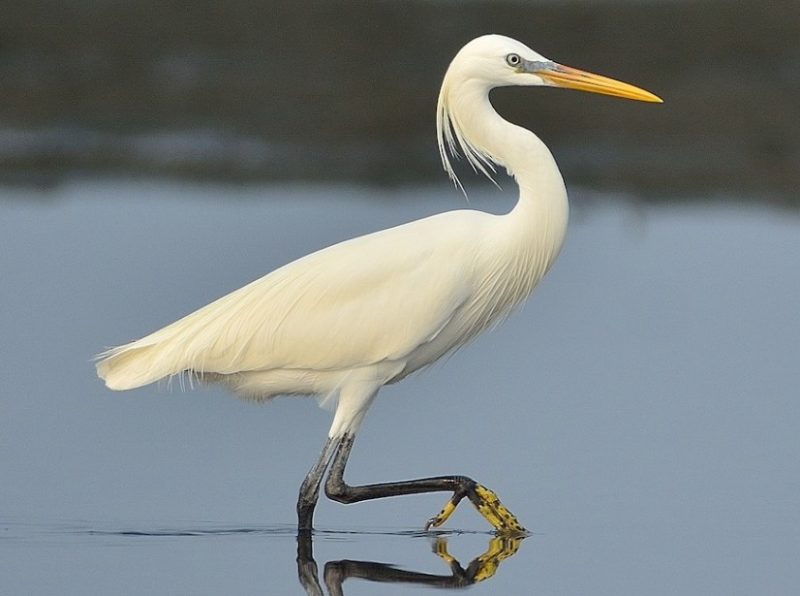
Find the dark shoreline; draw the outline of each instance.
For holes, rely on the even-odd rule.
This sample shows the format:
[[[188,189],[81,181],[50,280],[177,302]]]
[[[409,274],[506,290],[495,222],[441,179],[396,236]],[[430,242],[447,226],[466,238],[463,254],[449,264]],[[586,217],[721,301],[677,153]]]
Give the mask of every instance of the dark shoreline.
[[[641,105],[559,91],[497,90],[493,100],[505,116],[536,131],[551,147],[572,184],[631,192],[656,199],[672,195],[732,192],[795,206],[800,202],[800,8],[796,0],[778,0],[766,5],[725,2],[599,2],[592,5],[512,2],[308,2],[301,5],[237,0],[223,4],[200,0],[191,9],[167,3],[42,2],[11,7],[0,26],[0,183],[55,182],[65,175],[112,173],[251,181],[333,181],[387,184],[430,182],[442,177],[435,145],[433,114],[440,78],[452,54],[470,37],[489,31],[511,34],[558,61],[630,81],[665,97],[663,106]]]

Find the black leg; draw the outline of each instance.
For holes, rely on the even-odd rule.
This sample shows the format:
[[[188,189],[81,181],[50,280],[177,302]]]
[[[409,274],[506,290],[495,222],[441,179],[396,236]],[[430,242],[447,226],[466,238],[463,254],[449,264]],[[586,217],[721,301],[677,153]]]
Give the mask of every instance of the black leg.
[[[317,503],[322,479],[327,468],[332,454],[339,442],[328,438],[317,461],[305,477],[300,489],[296,508],[298,517],[298,530],[303,531],[309,531],[313,529],[313,516],[315,507]]]
[[[484,517],[500,534],[525,534],[526,531],[511,513],[502,504],[493,492],[468,477],[459,475],[443,476],[404,481],[355,486],[348,486],[344,480],[344,472],[355,437],[346,434],[342,437],[332,463],[325,487],[326,495],[333,500],[346,504],[386,497],[433,492],[452,492],[453,495],[441,512],[426,522],[425,530],[442,525],[449,517],[463,498],[467,497]]]

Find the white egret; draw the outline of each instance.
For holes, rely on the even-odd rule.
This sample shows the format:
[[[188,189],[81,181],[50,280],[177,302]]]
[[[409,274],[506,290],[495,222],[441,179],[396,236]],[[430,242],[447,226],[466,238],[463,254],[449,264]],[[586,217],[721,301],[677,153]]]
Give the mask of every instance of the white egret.
[[[557,64],[511,38],[490,34],[471,41],[458,52],[445,74],[437,105],[437,137],[443,166],[456,185],[461,186],[447,156],[461,151],[474,169],[489,176],[495,165],[505,168],[519,183],[519,200],[511,212],[501,216],[467,209],[443,213],[336,244],[288,264],[149,335],[98,355],[97,372],[111,390],[126,390],[185,373],[226,385],[239,395],[262,401],[277,395],[317,395],[338,400],[324,449],[302,484],[297,505],[298,529],[310,529],[323,476],[330,465],[325,491],[330,498],[345,503],[398,495],[440,491],[453,492],[443,510],[428,521],[426,528],[441,525],[465,496],[501,534],[525,531],[491,491],[467,477],[457,475],[349,487],[342,478],[353,441],[367,411],[381,387],[400,380],[466,343],[502,318],[527,297],[555,261],[564,240],[568,216],[567,194],[561,175],[549,150],[535,134],[502,118],[489,103],[489,90],[501,86],[557,86],[651,102],[661,102],[657,96],[631,85]]]

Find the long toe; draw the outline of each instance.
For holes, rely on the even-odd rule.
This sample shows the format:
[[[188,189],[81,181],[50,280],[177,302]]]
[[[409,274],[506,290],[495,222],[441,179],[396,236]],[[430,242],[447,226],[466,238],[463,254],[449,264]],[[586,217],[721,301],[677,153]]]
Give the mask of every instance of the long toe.
[[[517,535],[527,535],[528,531],[523,527],[517,519],[502,503],[494,492],[483,485],[477,484],[474,489],[468,492],[467,496],[479,512],[495,529],[498,534],[510,536]]]

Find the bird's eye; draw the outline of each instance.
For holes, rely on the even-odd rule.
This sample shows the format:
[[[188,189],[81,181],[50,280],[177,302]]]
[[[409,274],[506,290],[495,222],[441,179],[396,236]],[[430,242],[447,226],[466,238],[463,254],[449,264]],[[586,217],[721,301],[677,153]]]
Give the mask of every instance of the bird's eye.
[[[509,65],[513,67],[517,67],[521,63],[521,59],[520,56],[514,53],[513,53],[506,55],[506,61]]]

